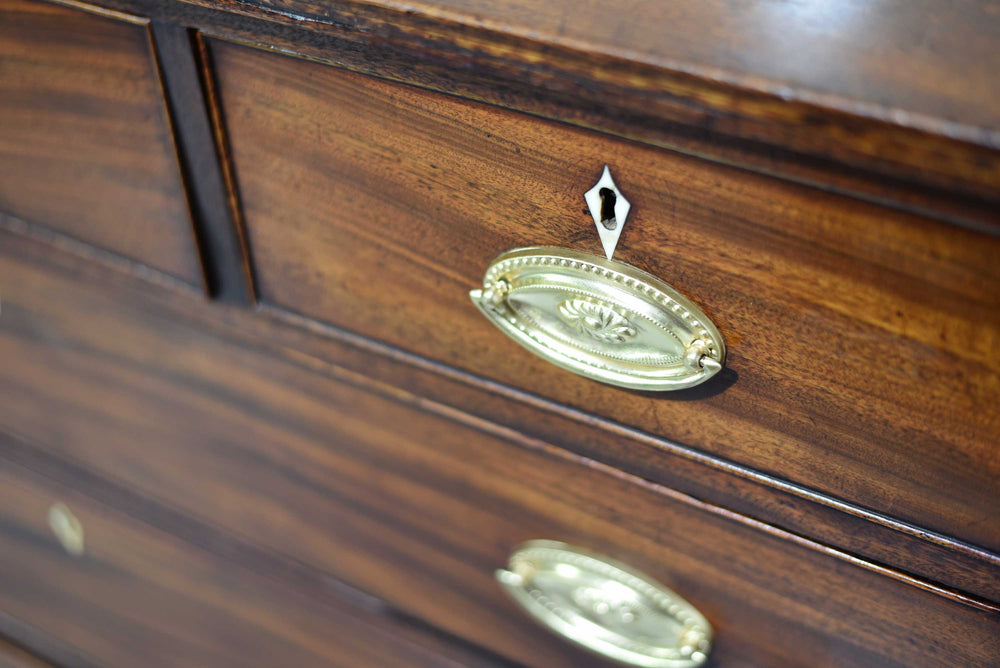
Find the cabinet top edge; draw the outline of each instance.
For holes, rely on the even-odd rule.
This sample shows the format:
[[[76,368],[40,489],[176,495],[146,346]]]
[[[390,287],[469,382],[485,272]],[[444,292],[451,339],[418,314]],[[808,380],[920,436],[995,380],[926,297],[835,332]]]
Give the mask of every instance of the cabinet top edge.
[[[755,0],[734,3],[717,0],[681,0],[669,3],[641,0],[618,2],[551,0],[336,0],[179,0],[184,3],[230,8],[250,8],[296,20],[358,27],[379,12],[397,14],[396,29],[425,27],[429,21],[485,32],[498,47],[504,39],[519,39],[596,56],[605,56],[732,87],[775,96],[786,102],[798,101],[947,136],[1000,150],[1000,81],[994,74],[1000,66],[1000,4],[986,0],[960,0],[945,11],[933,0],[854,0],[831,4],[812,0],[790,3]]]

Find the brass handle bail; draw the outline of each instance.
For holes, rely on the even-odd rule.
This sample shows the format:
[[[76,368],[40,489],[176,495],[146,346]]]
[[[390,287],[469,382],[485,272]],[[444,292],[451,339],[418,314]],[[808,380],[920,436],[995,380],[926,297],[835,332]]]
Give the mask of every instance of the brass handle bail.
[[[529,350],[555,364],[583,376],[621,387],[658,391],[682,389],[702,383],[723,369],[726,349],[721,334],[696,304],[657,278],[631,265],[566,249],[539,247],[512,250],[499,256],[488,266],[481,289],[469,293],[474,303],[499,329]]]
[[[537,540],[522,544],[510,556],[508,568],[496,571],[496,578],[512,598],[537,621],[552,631],[595,652],[628,665],[652,668],[697,668],[707,660],[712,638],[711,626],[698,610],[670,589],[617,561],[557,541]]]

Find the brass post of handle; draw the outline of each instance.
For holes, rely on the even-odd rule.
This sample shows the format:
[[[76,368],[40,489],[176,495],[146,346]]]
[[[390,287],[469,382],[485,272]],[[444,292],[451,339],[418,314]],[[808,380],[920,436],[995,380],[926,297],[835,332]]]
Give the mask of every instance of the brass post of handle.
[[[562,248],[534,247],[511,250],[497,257],[486,270],[482,289],[472,291],[469,296],[487,318],[515,341],[553,364],[595,380],[627,388],[658,391],[682,389],[703,383],[721,370],[725,362],[726,346],[717,328],[695,303],[657,278],[631,265]]]

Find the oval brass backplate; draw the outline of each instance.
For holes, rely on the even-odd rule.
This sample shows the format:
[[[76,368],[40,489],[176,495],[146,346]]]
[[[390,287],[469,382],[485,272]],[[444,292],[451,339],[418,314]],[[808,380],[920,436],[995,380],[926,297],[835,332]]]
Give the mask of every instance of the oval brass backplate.
[[[537,540],[522,544],[510,556],[508,567],[497,571],[496,576],[510,596],[540,623],[560,635],[602,655],[629,665],[653,668],[694,668],[705,663],[711,646],[712,630],[706,619],[688,602],[666,587],[614,560],[557,541]]]
[[[613,385],[635,389],[663,391],[687,388],[703,382],[723,368],[726,347],[716,327],[695,304],[659,279],[631,265],[566,249],[535,247],[512,250],[497,257],[486,270],[483,289],[470,292],[471,299],[494,324],[520,344],[554,364],[581,375]]]

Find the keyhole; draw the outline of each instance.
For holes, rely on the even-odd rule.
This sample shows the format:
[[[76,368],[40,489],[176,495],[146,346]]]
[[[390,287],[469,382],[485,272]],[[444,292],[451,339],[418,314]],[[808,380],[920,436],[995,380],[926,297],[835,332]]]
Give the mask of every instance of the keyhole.
[[[599,195],[601,199],[601,222],[604,227],[609,230],[615,230],[618,225],[615,215],[615,206],[617,197],[612,189],[602,187],[599,191]]]

